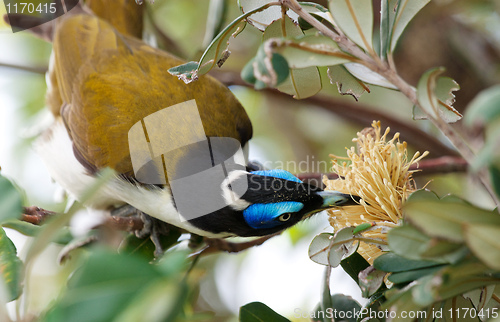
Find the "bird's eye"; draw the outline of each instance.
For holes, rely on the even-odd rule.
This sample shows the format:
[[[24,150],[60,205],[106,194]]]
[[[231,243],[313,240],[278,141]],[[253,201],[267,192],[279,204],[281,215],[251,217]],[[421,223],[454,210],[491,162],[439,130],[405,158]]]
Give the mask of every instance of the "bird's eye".
[[[285,213],[281,215],[278,218],[279,221],[284,222],[288,221],[291,217],[291,214],[289,213]]]

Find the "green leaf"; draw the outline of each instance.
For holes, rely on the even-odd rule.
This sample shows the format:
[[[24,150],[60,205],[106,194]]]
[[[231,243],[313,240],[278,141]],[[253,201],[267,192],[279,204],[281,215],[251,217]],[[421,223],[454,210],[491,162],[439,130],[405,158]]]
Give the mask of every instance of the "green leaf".
[[[426,234],[432,237],[442,238],[446,240],[459,243],[464,241],[462,229],[463,225],[469,223],[478,223],[500,225],[500,216],[494,212],[478,208],[463,201],[456,198],[444,198],[441,200],[436,200],[432,197],[427,200],[414,200],[411,195],[403,207],[405,215],[405,219],[420,229]]]
[[[498,118],[489,122],[486,128],[485,138],[485,142],[482,148],[476,156],[471,166],[473,171],[477,171],[483,167],[488,166],[495,166],[500,167],[500,150],[498,147],[498,143],[500,140],[500,118]]]
[[[183,287],[179,281],[179,274],[172,276],[166,274],[158,267],[150,264],[141,257],[129,254],[121,255],[111,251],[99,250],[92,252],[86,262],[70,279],[67,290],[54,304],[42,321],[70,321],[112,321],[125,309],[135,313],[134,308],[126,309],[129,305],[134,306],[134,299],[139,301],[137,310],[142,311],[143,299],[147,296],[147,291],[160,291],[153,286],[165,283],[169,285],[168,290],[174,294],[180,295]],[[171,261],[170,265],[175,265],[178,273],[185,268],[185,264],[177,261]],[[161,315],[169,313],[160,308]],[[156,307],[162,303],[156,302]],[[168,278],[171,283],[166,282]],[[169,306],[168,302],[163,304]]]
[[[361,305],[355,300],[351,297],[343,294],[335,294],[331,296],[332,307],[330,308],[337,312],[337,317],[344,316],[346,317],[342,321],[352,322],[356,322],[356,313],[353,312],[358,312],[361,310]],[[345,312],[343,315],[338,312]],[[352,313],[345,314],[348,312],[352,312]]]
[[[324,265],[328,265],[328,253],[330,248],[333,241],[333,234],[326,233],[322,233],[314,237],[309,247],[308,253],[311,260],[319,264]]]
[[[493,270],[485,265],[476,258],[469,258],[471,259],[455,265],[450,265],[441,270],[435,280],[429,282],[428,289],[431,288],[435,289],[440,299],[446,299],[475,289],[494,284],[499,284],[500,280],[496,274],[492,274]],[[436,283],[437,280],[441,283]]]
[[[357,249],[359,245],[359,241],[353,242],[354,234],[353,236],[354,227],[346,227],[336,232],[333,239],[333,242],[328,254],[328,259],[329,265],[333,267],[337,267],[341,262],[345,258],[351,256]]]
[[[302,68],[314,66],[329,66],[341,64],[351,61],[353,57],[341,51],[336,43],[331,39],[325,36],[318,34],[314,34],[290,39],[272,39],[268,40],[268,45],[273,47],[273,50],[282,54],[287,60],[291,68]]]
[[[21,260],[17,256],[17,251],[15,246],[6,234],[4,230],[0,227],[0,272],[4,283],[8,292],[8,301],[12,301],[18,298],[22,292],[22,288],[21,284],[22,280],[23,264]]]
[[[358,253],[356,252],[350,256],[346,258],[341,261],[341,265],[345,272],[357,283],[359,283],[359,273],[371,265]]]
[[[427,236],[415,228],[408,225],[403,226],[394,228],[390,230],[387,236],[388,243],[391,250],[398,255],[408,258],[417,260],[421,260],[420,251],[424,248],[431,238]]]
[[[182,307],[187,298],[188,292],[187,286],[184,280],[180,281],[171,279],[160,279],[153,282],[148,285],[135,296],[127,307],[124,307],[114,319],[114,322],[158,321],[175,321],[182,311]]]
[[[369,52],[373,52],[372,36],[373,38],[373,9],[371,0],[329,0],[329,9],[336,23],[350,39],[362,48]]]
[[[380,52],[382,57],[386,57],[390,50],[389,51],[391,40],[392,32],[392,28],[394,25],[395,18],[397,10],[397,5],[400,0],[382,0],[381,3],[380,29],[380,44],[381,48]]]
[[[434,266],[430,267],[419,269],[400,272],[393,273],[388,277],[389,281],[390,281],[396,284],[407,283],[409,283],[422,277],[432,274],[441,269],[442,269],[443,266]]]
[[[446,104],[453,100],[451,92],[458,88],[456,82],[455,82],[449,78],[438,77],[445,71],[443,67],[431,69],[425,72],[419,80],[417,88],[417,98],[421,107],[427,114],[436,119],[440,118],[449,124],[462,118],[462,115],[450,105]]]
[[[398,290],[394,288],[386,293],[387,301],[382,304],[380,311],[384,311],[387,309],[389,309],[396,312],[396,318],[390,320],[395,321],[409,321],[401,317],[404,316],[406,317],[411,316],[417,316],[418,310],[422,309],[422,305],[415,303],[412,294],[412,288],[408,289]],[[400,314],[404,311],[404,315]]]
[[[318,71],[317,67],[308,67],[300,69],[291,68],[288,77],[276,88],[282,92],[291,95],[296,99],[303,99],[312,96],[316,94],[320,91],[322,87],[321,78]]]
[[[322,85],[320,75],[316,66],[297,69],[295,68],[290,68],[288,77],[276,87],[280,91],[292,95],[297,99],[301,99],[312,96],[321,90]],[[295,37],[299,37],[303,36],[302,30],[287,15],[284,19],[279,19],[270,24],[265,30],[263,36],[263,42],[264,42],[272,38]]]
[[[258,90],[268,87],[274,87],[285,81],[289,75],[289,67],[285,58],[278,53],[272,52],[266,52],[262,45],[258,51],[253,64],[254,71],[254,75],[257,80],[254,87]]]
[[[168,69],[169,73],[176,76],[187,84],[198,79],[198,77],[208,72],[217,65],[220,67],[228,57],[229,53],[227,49],[230,37],[235,37],[243,30],[246,25],[245,19],[253,14],[266,9],[270,7],[269,3],[265,3],[265,4],[242,15],[237,18],[222,30],[213,40],[203,54],[197,68],[193,69],[195,63],[191,62]]]
[[[397,89],[397,87],[382,76],[363,65],[358,63],[347,63],[343,65],[353,76],[366,83],[384,87],[392,89]]]
[[[176,66],[169,69],[168,71],[171,75],[176,76],[183,80],[187,83],[191,82],[190,81],[186,82],[187,81],[182,77],[188,77],[185,79],[190,80],[195,80],[191,78],[197,70],[199,65],[198,62],[192,61],[182,65]]]
[[[476,310],[469,299],[466,299],[460,295],[449,299],[446,301],[442,311],[446,321],[474,322],[481,321],[477,315],[478,314]]]
[[[391,19],[393,23],[391,30],[390,43],[390,51],[392,52],[396,46],[397,42],[404,30],[408,24],[413,18],[430,0],[398,0],[396,8],[392,6],[396,4],[396,1],[389,1],[388,9],[389,13],[395,9],[397,9],[395,17]]]
[[[79,271],[70,280],[68,290],[47,314],[43,321],[136,321],[142,320],[153,321],[174,321],[182,311],[187,295],[185,272],[187,268],[186,261],[187,252],[168,252],[157,265],[151,265],[142,258],[131,254],[121,255],[109,251],[97,250]]]
[[[497,270],[500,270],[500,226],[495,226],[479,223],[474,224],[468,224],[464,226],[465,239],[467,244],[473,253],[488,266]]]
[[[211,0],[208,8],[207,19],[205,30],[205,33],[203,41],[203,47],[207,47],[216,35],[220,33],[223,29],[223,25],[228,9],[228,2],[224,0]]]
[[[351,95],[357,101],[361,95],[365,92],[371,92],[368,86],[348,72],[346,68],[342,65],[336,65],[334,66],[329,66],[327,72],[331,85],[336,84],[338,90],[341,95]]]
[[[497,195],[498,196],[500,197],[500,168],[496,166],[490,166],[489,169],[489,171],[493,188],[494,188]]]
[[[480,92],[469,104],[466,110],[467,111],[464,119],[465,123],[469,126],[481,124],[486,124],[500,117],[500,85],[496,85]]]
[[[20,194],[9,180],[2,176],[0,176],[0,224],[10,219],[19,219],[21,215],[22,211],[22,198]]]
[[[367,298],[373,295],[381,287],[385,276],[388,274],[384,271],[376,270],[372,265],[359,273],[359,286],[362,292],[363,297]]]
[[[325,269],[324,276],[322,284],[322,290],[321,294],[320,305],[321,311],[325,312],[333,306],[332,298],[331,294],[330,285],[330,278],[332,269],[329,265]],[[326,318],[322,319],[326,322]]]
[[[394,253],[387,253],[381,255],[375,259],[373,265],[376,269],[381,270],[387,272],[400,272],[436,266],[440,265],[440,263],[434,261],[422,260],[413,260],[405,258]]]
[[[15,230],[24,235],[33,237],[38,235],[43,229],[43,227],[39,226],[26,222],[18,220],[10,220],[2,224],[3,227]],[[69,227],[64,227],[59,229],[55,236],[53,242],[59,244],[65,245],[71,242],[74,238],[70,231]]]
[[[274,321],[278,322],[283,321],[290,321],[284,317],[280,315],[263,303],[259,302],[253,302],[240,307],[239,322],[261,322]]]
[[[272,6],[266,9],[249,16],[247,20],[249,24],[262,31],[264,31],[272,22],[282,18],[283,17],[282,10],[281,6]],[[251,12],[251,11],[262,7],[270,2],[269,0],[238,0],[239,5],[242,12],[245,13]],[[294,12],[288,9],[287,14],[288,16],[296,22],[299,16]]]
[[[133,234],[129,234],[125,239],[120,248],[120,253],[133,254],[138,254],[143,256],[147,259],[151,261],[155,259],[154,255],[155,247],[154,243],[152,242],[150,238],[142,239],[137,237]],[[181,234],[181,232],[175,228],[171,228],[167,235],[163,235],[159,236],[159,241],[163,249],[166,250],[175,245],[177,241]]]

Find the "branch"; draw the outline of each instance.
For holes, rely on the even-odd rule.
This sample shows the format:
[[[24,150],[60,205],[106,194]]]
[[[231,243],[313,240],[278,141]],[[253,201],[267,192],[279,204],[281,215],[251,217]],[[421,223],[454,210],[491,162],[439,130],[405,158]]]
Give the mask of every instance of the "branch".
[[[143,228],[143,224],[142,220],[138,217],[129,216],[127,217],[113,216],[109,216],[103,224],[102,224],[117,230],[131,232],[140,230]],[[20,220],[36,225],[42,225],[47,220],[58,213],[51,211],[35,206],[31,206],[29,207],[24,207],[24,212],[21,216]]]
[[[207,245],[201,252],[197,253],[201,256],[222,252],[233,253],[240,252],[249,248],[262,245],[263,243],[272,238],[281,234],[281,232],[275,234],[261,237],[251,241],[239,243],[231,242],[226,239],[210,238],[205,237],[204,240]]]
[[[314,105],[334,113],[352,122],[365,126],[375,120],[380,120],[384,126],[389,126],[394,132],[400,132],[402,138],[420,151],[429,151],[433,157],[452,156],[456,156],[457,152],[453,149],[445,145],[434,136],[430,135],[414,126],[408,124],[381,112],[377,111],[375,107],[359,102],[350,102],[344,99],[340,99],[322,95],[316,95],[301,100],[301,103]],[[235,85],[253,88],[253,86],[241,80],[241,77],[235,72],[210,71],[210,75],[216,78],[227,86]],[[286,99],[290,99],[289,95],[273,89],[262,90],[267,94]]]
[[[411,171],[419,170],[413,173],[413,177],[430,175],[431,174],[441,174],[467,171],[468,164],[462,157],[456,157],[447,156],[438,158],[423,160],[417,164],[413,164],[409,169]],[[334,173],[304,173],[295,175],[301,180],[313,184],[320,185],[324,188],[322,181],[325,174],[330,181],[338,178],[338,175]]]

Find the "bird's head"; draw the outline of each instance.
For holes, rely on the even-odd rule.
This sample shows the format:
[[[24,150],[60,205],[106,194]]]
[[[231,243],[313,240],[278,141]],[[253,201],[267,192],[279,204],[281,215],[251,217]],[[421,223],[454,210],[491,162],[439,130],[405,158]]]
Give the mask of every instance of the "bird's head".
[[[335,191],[325,191],[315,186],[304,183],[287,171],[281,170],[273,170],[248,172],[237,170],[230,173],[222,185],[222,192],[228,205],[219,211],[191,220],[189,222],[201,229],[216,233],[226,233],[239,236],[261,236],[273,234],[290,227],[316,213],[328,208],[352,205],[356,205],[360,198]],[[246,182],[247,188],[244,194],[239,197],[233,191],[232,187],[240,185]]]

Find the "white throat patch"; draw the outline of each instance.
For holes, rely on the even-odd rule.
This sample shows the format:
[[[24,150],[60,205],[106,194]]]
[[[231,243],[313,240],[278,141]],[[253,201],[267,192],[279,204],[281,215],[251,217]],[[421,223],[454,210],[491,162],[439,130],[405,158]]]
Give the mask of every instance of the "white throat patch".
[[[233,191],[230,187],[231,183],[238,179],[242,176],[247,176],[248,172],[241,170],[235,170],[230,172],[227,178],[222,182],[221,186],[223,197],[226,202],[226,204],[232,206],[230,207],[236,210],[239,211],[246,209],[251,203],[243,199]]]

